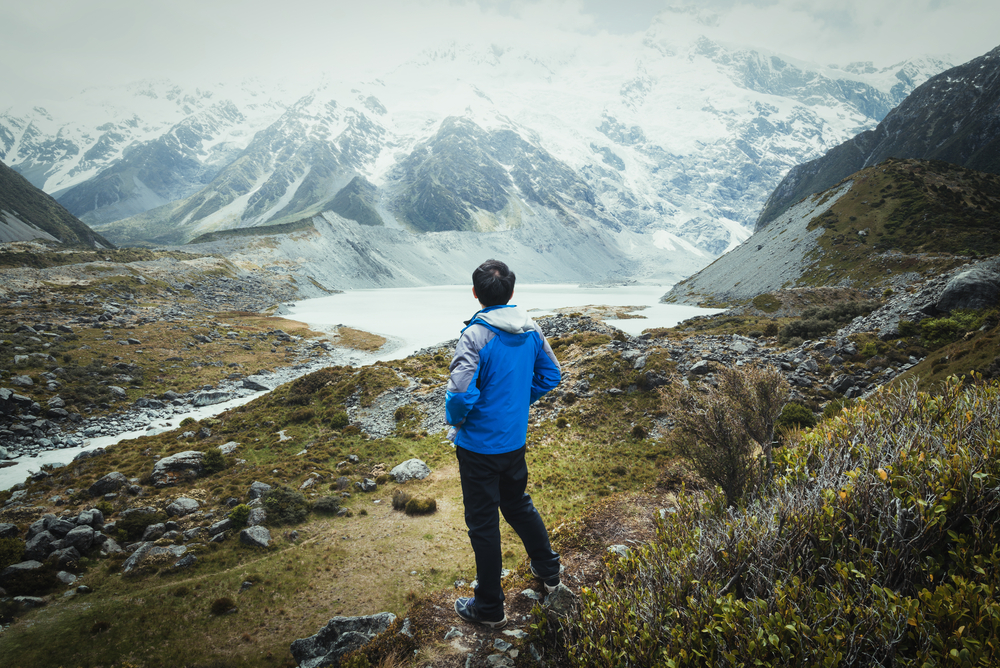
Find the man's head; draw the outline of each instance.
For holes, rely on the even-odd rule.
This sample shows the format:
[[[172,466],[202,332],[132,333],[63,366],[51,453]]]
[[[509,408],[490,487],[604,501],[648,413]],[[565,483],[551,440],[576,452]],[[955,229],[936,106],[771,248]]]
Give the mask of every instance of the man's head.
[[[507,304],[512,297],[515,281],[515,274],[501,261],[490,259],[480,265],[473,273],[473,286],[474,294],[480,303],[485,307]]]

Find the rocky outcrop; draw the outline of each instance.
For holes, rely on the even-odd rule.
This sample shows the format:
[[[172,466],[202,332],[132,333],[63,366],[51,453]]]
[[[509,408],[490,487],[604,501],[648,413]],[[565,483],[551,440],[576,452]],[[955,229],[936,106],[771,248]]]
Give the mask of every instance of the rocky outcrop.
[[[152,474],[154,487],[161,488],[176,484],[179,480],[196,478],[202,471],[202,461],[206,453],[198,451],[185,451],[156,461]]]
[[[300,668],[316,668],[339,665],[340,657],[365,645],[377,635],[386,631],[397,618],[393,613],[385,612],[371,616],[357,617],[333,617],[327,625],[314,636],[294,641],[289,648]]]
[[[397,483],[402,483],[414,479],[423,479],[430,475],[431,469],[421,459],[410,459],[396,466],[390,471],[390,475],[394,477]]]

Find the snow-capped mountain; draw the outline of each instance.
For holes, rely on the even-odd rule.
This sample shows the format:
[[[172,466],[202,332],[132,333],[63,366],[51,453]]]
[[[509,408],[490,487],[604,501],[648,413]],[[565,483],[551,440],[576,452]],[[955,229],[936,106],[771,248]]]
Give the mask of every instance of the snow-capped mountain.
[[[301,95],[255,82],[192,93],[164,82],[87,95],[86,116],[41,109],[0,113],[0,157],[115,242],[183,242],[209,231],[291,222],[319,214],[408,232],[525,233],[536,229],[535,245],[558,248],[552,225],[590,235],[618,251],[622,266],[639,257],[645,270],[667,274],[680,255],[701,265],[747,238],[764,201],[787,170],[874,126],[914,88],[951,64],[927,57],[879,70],[864,62],[838,68],[817,66],[772,54],[698,38],[680,44],[653,26],[640,41],[609,54],[578,51],[535,53],[499,46],[449,45],[406,63],[377,80],[363,83],[325,80]]]

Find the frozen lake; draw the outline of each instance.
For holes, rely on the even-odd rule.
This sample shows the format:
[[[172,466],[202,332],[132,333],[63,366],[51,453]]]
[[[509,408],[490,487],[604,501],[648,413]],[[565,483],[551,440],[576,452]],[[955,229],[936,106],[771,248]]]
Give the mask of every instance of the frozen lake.
[[[480,307],[472,292],[471,285],[408,288],[357,290],[295,303],[284,316],[290,319],[303,322],[319,332],[341,325],[381,335],[389,340],[375,358],[383,360],[403,358],[418,350],[457,338],[464,324]],[[647,307],[633,312],[644,317],[605,321],[634,336],[649,328],[672,326],[693,316],[715,313],[719,310],[658,303],[671,286],[639,285],[635,286],[589,287],[567,284],[517,284],[511,302],[526,310],[534,318],[551,314],[561,308],[594,305]]]

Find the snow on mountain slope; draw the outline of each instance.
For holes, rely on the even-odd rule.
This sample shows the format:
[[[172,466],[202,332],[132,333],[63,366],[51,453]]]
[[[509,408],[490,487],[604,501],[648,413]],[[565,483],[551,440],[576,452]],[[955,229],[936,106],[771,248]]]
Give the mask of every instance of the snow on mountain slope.
[[[371,82],[342,82],[327,77],[305,94],[254,82],[191,93],[165,82],[137,85],[121,92],[103,91],[115,104],[86,103],[87,113],[74,117],[63,110],[0,113],[0,157],[52,193],[72,211],[119,242],[183,242],[205,231],[283,223],[331,211],[362,223],[412,231],[514,232],[525,225],[546,236],[536,243],[552,244],[552,223],[570,230],[603,229],[626,265],[652,271],[684,254],[704,263],[747,239],[762,203],[787,170],[874,126],[918,84],[950,65],[927,57],[880,70],[861,62],[837,69],[698,37],[680,40],[657,24],[639,38],[622,38],[614,51],[545,45],[533,52],[501,45],[450,44],[426,53]],[[338,192],[350,183],[361,189],[337,199]],[[625,244],[621,233],[626,230],[640,236]]]

